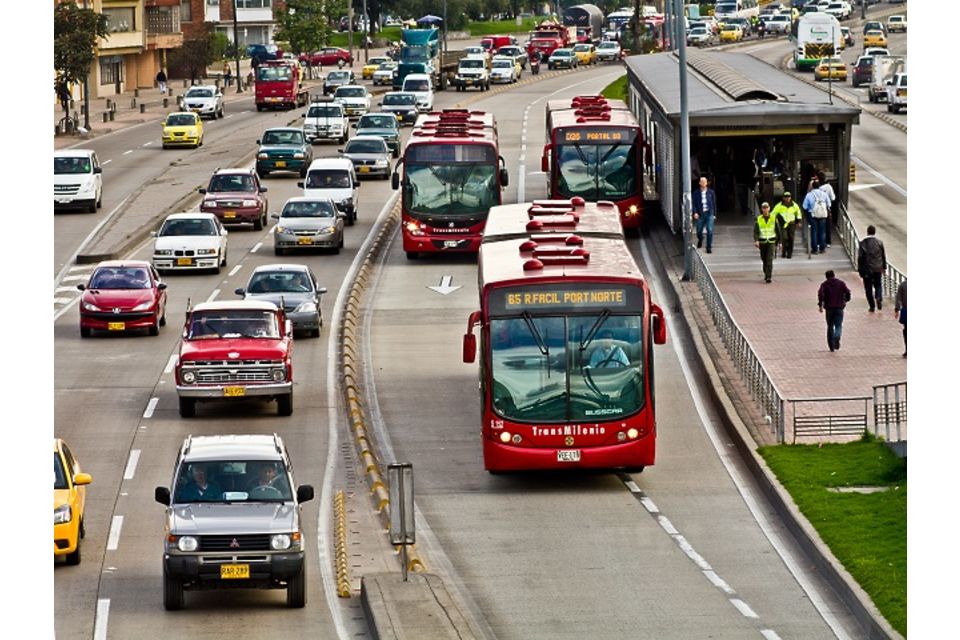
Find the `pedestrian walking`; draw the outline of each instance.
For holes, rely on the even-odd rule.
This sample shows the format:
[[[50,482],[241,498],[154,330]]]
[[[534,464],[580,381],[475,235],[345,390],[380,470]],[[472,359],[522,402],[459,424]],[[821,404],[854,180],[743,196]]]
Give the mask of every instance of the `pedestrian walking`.
[[[792,253],[794,245],[795,228],[798,223],[802,223],[802,215],[799,206],[792,200],[792,196],[789,191],[785,191],[780,202],[773,208],[772,214],[777,220],[781,228],[781,256],[788,259],[792,259]]]
[[[229,62],[224,62],[223,75],[225,84],[224,87],[230,87],[232,82],[232,73],[231,68]]]
[[[56,93],[61,107],[64,112],[65,116],[69,116],[70,99],[71,99],[70,93],[67,81],[61,77],[56,84]]]
[[[870,312],[874,312],[876,308],[882,310],[882,284],[886,266],[885,250],[882,241],[876,237],[876,228],[870,224],[867,229],[867,237],[862,240],[859,245],[857,263],[858,272],[863,281],[866,296]]]
[[[824,172],[822,170],[817,173],[819,188],[827,197],[828,220],[825,226],[825,235],[826,247],[831,247],[831,242],[832,218],[833,205],[836,199],[836,195],[832,186],[827,180]]]
[[[776,219],[771,215],[770,206],[764,201],[761,205],[761,212],[756,220],[754,231],[755,246],[759,249],[763,267],[765,282],[769,284],[772,280],[773,264],[779,242]]]
[[[807,214],[811,229],[811,254],[824,253],[826,246],[826,235],[827,219],[829,214],[828,195],[819,189],[819,180],[815,177],[811,182],[811,188],[805,196],[802,207]]]
[[[895,314],[899,322],[903,327],[902,332],[904,344],[904,350],[902,357],[907,358],[907,285],[905,279],[898,287],[895,299]]]
[[[716,193],[708,187],[708,179],[703,175],[699,181],[699,190],[692,195],[692,217],[696,224],[696,230],[698,241],[697,247],[701,248],[703,244],[703,235],[705,230],[707,235],[706,252],[712,254],[712,245],[714,224],[717,211]]]
[[[825,275],[826,279],[821,284],[818,291],[818,306],[820,313],[826,313],[827,333],[827,341],[829,350],[833,352],[840,349],[840,344],[845,303],[851,299],[851,294],[849,289],[843,281],[835,277],[834,270],[826,270]]]
[[[162,95],[166,95],[167,89],[167,77],[162,67],[158,72],[156,76],[156,81],[159,89]]]

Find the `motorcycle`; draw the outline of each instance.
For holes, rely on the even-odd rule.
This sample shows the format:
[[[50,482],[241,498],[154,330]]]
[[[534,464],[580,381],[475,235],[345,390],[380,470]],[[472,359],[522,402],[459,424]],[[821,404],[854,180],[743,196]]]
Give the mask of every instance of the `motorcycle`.
[[[532,75],[538,75],[540,68],[540,60],[532,60],[530,63],[531,71]]]

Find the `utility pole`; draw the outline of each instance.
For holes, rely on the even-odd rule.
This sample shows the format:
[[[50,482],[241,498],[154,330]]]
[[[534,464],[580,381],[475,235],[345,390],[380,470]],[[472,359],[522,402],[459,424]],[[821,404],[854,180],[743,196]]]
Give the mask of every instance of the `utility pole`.
[[[352,0],[350,0],[350,3],[348,7],[348,45],[349,57],[351,61],[353,60],[353,24],[354,10],[352,4]]]
[[[687,79],[686,50],[685,38],[681,38],[678,44],[679,52],[679,72],[681,117],[680,121],[681,145],[681,177],[683,188],[682,192],[683,196],[682,206],[684,241],[684,271],[682,281],[689,281],[693,279],[692,236],[692,195],[690,155],[689,107],[688,102]],[[675,0],[679,4],[684,0]]]
[[[363,0],[363,19],[365,27],[364,30],[364,61],[365,63],[369,62],[369,39],[371,30],[371,26],[367,11],[367,0]]]
[[[237,7],[238,0],[232,0],[233,18],[234,51],[235,55],[237,93],[242,93],[242,78],[240,70],[240,45],[238,37],[238,30]]]
[[[443,51],[445,54],[448,50],[447,39],[447,0],[443,0]]]
[[[90,131],[89,106],[89,85],[88,80],[90,71],[89,66],[83,80],[83,94],[84,128]],[[83,0],[83,9],[87,9],[87,0]]]

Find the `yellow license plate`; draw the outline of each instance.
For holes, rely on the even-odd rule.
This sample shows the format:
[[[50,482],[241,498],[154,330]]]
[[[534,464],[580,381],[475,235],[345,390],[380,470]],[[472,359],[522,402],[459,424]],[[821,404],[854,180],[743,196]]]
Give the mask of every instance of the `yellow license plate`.
[[[359,167],[359,172],[362,173],[368,173],[370,169],[369,168],[368,166],[363,166]]]
[[[125,330],[125,322],[108,322],[107,328],[111,331],[121,331]]]
[[[278,161],[275,162],[275,166],[279,168],[287,166],[286,165],[286,163],[287,162],[278,160]]]
[[[190,258],[177,258],[177,265],[182,266],[188,266],[192,264],[192,259]]]
[[[226,564],[220,566],[220,579],[250,579],[250,568],[248,564]]]
[[[310,238],[298,238],[298,244],[303,245],[308,245],[312,244],[312,239]]]
[[[239,386],[225,386],[224,389],[224,396],[229,397],[240,397],[245,395],[245,387]]]
[[[236,212],[234,211],[228,211],[224,212],[224,218],[231,219],[235,218],[236,216]]]

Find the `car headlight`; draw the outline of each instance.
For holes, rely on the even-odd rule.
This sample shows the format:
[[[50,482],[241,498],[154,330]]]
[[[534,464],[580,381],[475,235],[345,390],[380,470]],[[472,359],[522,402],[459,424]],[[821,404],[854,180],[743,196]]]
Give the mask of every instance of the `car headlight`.
[[[346,198],[340,202],[340,205],[343,206],[348,207],[352,206],[353,202],[352,203],[352,198]]]
[[[272,377],[273,381],[278,382],[285,380],[286,376],[286,371],[282,368],[272,370]]]
[[[133,307],[132,311],[144,311],[150,309],[153,305],[153,300],[149,300]]]
[[[331,227],[325,227],[317,230],[317,235],[330,235],[336,232],[335,227],[329,226]]]
[[[245,208],[253,207],[257,206],[257,201],[252,199],[246,199],[242,201],[241,206]]]
[[[84,302],[82,306],[84,310],[89,311],[101,311],[101,309],[96,305],[92,303],[88,302]]]
[[[207,199],[203,201],[202,206],[205,207],[216,207],[218,202],[214,199]]]
[[[157,249],[154,253],[155,256],[169,256],[173,254],[173,250],[161,250]]]
[[[217,250],[212,248],[208,248],[206,249],[200,249],[196,250],[196,254],[199,255],[215,255],[217,252]]]
[[[191,552],[196,551],[199,545],[197,538],[190,536],[181,536],[177,542],[177,548],[183,552]]]
[[[64,504],[54,510],[54,524],[62,524],[70,522],[72,519],[72,511],[70,505]]]
[[[316,303],[308,301],[309,302],[304,302],[297,306],[294,312],[297,313],[311,313],[316,312],[317,308]]]
[[[381,158],[381,159],[376,160],[376,166],[381,167],[387,166],[389,165],[389,161]]]
[[[306,155],[302,152],[295,152],[293,156],[296,159],[303,159],[305,156]]]
[[[291,536],[288,534],[275,534],[271,536],[270,543],[271,550],[285,550],[291,548]]]
[[[258,159],[268,159],[269,157],[268,153],[264,152],[260,152],[262,153],[258,153]]]
[[[290,232],[291,231],[289,228],[283,227],[279,225],[275,227],[275,233],[278,234],[285,234]]]

